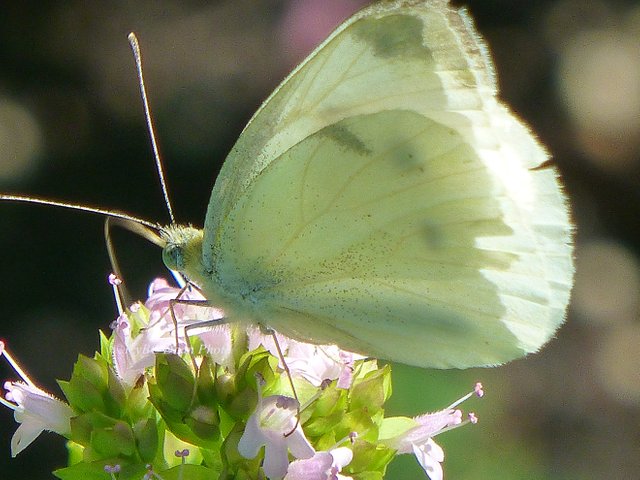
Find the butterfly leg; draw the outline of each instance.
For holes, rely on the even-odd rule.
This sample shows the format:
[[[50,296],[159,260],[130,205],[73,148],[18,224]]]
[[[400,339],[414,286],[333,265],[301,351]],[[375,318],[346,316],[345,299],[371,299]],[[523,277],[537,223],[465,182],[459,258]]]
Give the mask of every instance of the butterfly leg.
[[[194,306],[204,308],[210,308],[211,304],[206,300],[191,300],[181,299],[180,297],[190,285],[187,285],[181,289],[178,295],[175,299],[170,300],[169,309],[172,320],[174,326],[176,346],[176,354],[179,353],[179,327],[175,311],[175,305],[183,305]],[[184,336],[188,352],[192,362],[192,364],[197,375],[199,369],[197,363],[190,339],[189,331],[198,328],[223,324],[223,323],[227,323],[223,317],[218,319],[205,320],[184,326]]]
[[[290,369],[287,364],[275,331],[273,329],[260,324],[259,327],[263,334],[270,335],[273,339],[278,355],[291,387],[293,395],[297,403],[296,410],[297,408],[296,418],[296,422],[294,426],[285,436],[286,437],[290,436],[295,431],[299,424],[301,411],[300,410],[300,402],[293,381]]]

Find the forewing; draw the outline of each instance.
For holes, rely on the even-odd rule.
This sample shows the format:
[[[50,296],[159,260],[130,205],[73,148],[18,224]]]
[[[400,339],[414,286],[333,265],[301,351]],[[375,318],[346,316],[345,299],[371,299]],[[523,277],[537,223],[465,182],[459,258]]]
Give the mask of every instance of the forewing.
[[[205,243],[214,244],[219,225],[265,167],[293,146],[326,126],[355,115],[402,108],[413,109],[428,117],[442,119],[446,124],[449,113],[459,111],[474,117],[485,109],[485,102],[495,103],[494,94],[495,86],[489,60],[477,38],[467,33],[469,19],[448,8],[444,0],[428,1],[381,2],[363,10],[345,22],[297,68],[282,83],[264,103],[245,128],[226,160],[214,186],[205,222]],[[488,128],[486,114],[474,128]]]

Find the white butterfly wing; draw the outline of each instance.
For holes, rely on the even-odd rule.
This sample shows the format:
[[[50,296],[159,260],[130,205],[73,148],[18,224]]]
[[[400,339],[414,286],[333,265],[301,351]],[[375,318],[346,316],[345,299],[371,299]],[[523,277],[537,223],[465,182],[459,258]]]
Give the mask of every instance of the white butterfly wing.
[[[445,2],[386,2],[367,8],[346,22],[283,82],[252,119],[227,159],[213,191],[206,219],[200,281],[209,298],[224,299],[228,316],[265,324],[292,336],[317,343],[336,343],[344,348],[414,365],[436,367],[461,367],[498,364],[540,349],[563,321],[572,281],[571,232],[566,203],[553,169],[534,169],[548,158],[544,150],[524,126],[497,101],[491,65],[465,14],[449,9]]]

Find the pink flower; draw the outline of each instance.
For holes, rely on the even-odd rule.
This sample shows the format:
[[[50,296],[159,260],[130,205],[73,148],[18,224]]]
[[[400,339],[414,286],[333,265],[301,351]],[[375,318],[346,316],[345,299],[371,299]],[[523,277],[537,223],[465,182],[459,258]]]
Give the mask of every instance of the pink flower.
[[[273,480],[283,478],[287,471],[289,464],[288,452],[297,458],[307,459],[313,457],[315,451],[305,436],[301,426],[297,420],[299,404],[294,398],[278,395],[262,398],[260,386],[258,392],[258,405],[249,418],[244,432],[238,444],[238,451],[244,458],[251,459],[256,457],[263,445],[265,447],[263,469],[266,476]]]
[[[349,464],[353,458],[353,454],[352,450],[346,447],[340,447],[329,451],[316,452],[314,456],[308,459],[296,460],[290,464],[284,480],[351,480],[352,477],[341,475],[339,473],[343,467]]]
[[[348,389],[351,384],[354,361],[365,357],[350,352],[344,351],[334,345],[316,345],[290,340],[288,350],[285,359],[293,376],[304,378],[316,387],[320,386],[324,380],[333,380],[337,379],[339,388]]]
[[[277,340],[285,360],[293,378],[303,378],[316,387],[320,386],[324,380],[338,380],[338,387],[345,389],[350,388],[354,361],[365,357],[357,354],[345,351],[334,345],[316,345],[297,341],[276,333]],[[256,328],[249,328],[247,333],[249,337],[249,351],[253,350],[261,345],[273,355],[280,358],[273,336],[269,334],[265,334]],[[281,358],[279,367],[283,368]]]
[[[415,427],[408,430],[401,436],[397,437],[390,445],[397,450],[399,454],[413,453],[415,445],[424,445],[434,436],[441,432],[446,428],[456,426],[462,424],[462,414],[461,410],[446,409],[438,412],[418,416],[413,419],[416,423]]]
[[[70,420],[74,414],[72,409],[65,403],[35,386],[4,347],[4,343],[0,341],[0,355],[3,355],[21,377],[24,382],[5,382],[4,387],[7,392],[4,398],[0,397],[0,403],[14,410],[14,418],[20,424],[13,436],[11,442],[11,452],[14,457],[27,447],[31,443],[45,430],[67,436],[71,433]]]
[[[175,326],[172,319],[170,309],[171,302],[177,299],[194,302],[203,302],[199,304],[174,303],[173,308],[178,327],[179,352],[184,353],[188,343],[184,337],[185,327],[190,326],[189,337],[198,336],[214,361],[222,365],[228,365],[232,364],[231,353],[232,348],[231,331],[229,324],[224,322],[224,312],[206,303],[206,299],[197,289],[192,287],[184,289],[172,287],[163,279],[159,278],[153,281],[149,288],[149,296],[145,304],[149,311],[149,324],[153,327],[167,329],[174,338],[174,351],[175,349]],[[196,326],[204,324],[201,330]]]
[[[441,464],[444,460],[444,450],[432,439],[436,435],[469,423],[477,423],[477,418],[474,413],[470,413],[467,420],[462,420],[463,415],[461,410],[454,408],[475,394],[478,398],[484,396],[481,383],[476,383],[473,390],[443,410],[414,417],[412,422],[408,419],[404,422],[396,422],[395,427],[409,423],[409,427],[403,429],[402,433],[383,440],[390,447],[396,449],[399,454],[413,453],[425,472],[431,480],[443,480],[443,470]]]
[[[122,313],[114,324],[113,363],[116,371],[121,379],[129,385],[133,385],[146,369],[154,365],[156,352],[186,352],[188,344],[184,335],[185,331],[183,327],[217,319],[223,314],[218,310],[207,306],[175,304],[173,309],[178,328],[177,335],[170,309],[171,302],[182,292],[180,299],[194,301],[203,301],[204,297],[195,289],[184,290],[170,286],[164,279],[155,279],[149,287],[149,296],[143,308],[139,303],[132,305],[127,313]],[[207,327],[198,334],[205,347],[211,353],[213,360],[226,366],[231,360],[231,335],[229,326],[224,324]],[[195,330],[189,336],[196,335]]]
[[[262,345],[264,348],[281,361],[278,352],[273,335],[269,333],[265,333],[258,327],[251,326],[247,328],[248,344],[248,351],[252,351]],[[277,332],[275,334],[279,346],[283,353],[287,351],[289,347],[289,343],[290,339]]]

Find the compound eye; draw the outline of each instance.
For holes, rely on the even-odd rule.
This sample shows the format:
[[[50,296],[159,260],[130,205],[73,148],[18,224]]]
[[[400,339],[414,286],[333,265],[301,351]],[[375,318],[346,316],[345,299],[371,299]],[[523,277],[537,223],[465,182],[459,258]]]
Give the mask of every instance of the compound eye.
[[[182,247],[174,244],[171,244],[166,246],[163,250],[162,257],[165,266],[171,270],[178,271],[184,271],[184,256]]]

